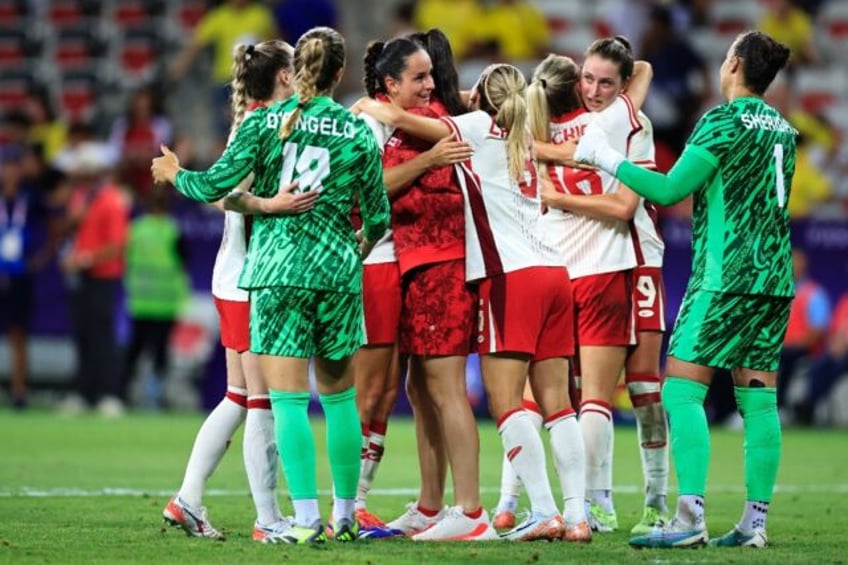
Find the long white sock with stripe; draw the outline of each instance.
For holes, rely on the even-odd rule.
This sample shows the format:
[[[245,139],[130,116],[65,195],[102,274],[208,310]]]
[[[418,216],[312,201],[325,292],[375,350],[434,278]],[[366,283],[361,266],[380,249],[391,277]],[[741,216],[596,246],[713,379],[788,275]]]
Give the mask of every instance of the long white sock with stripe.
[[[613,433],[611,404],[595,399],[587,399],[581,405],[579,421],[584,441],[586,457],[586,481],[587,497],[604,507],[604,511],[612,511],[611,492],[612,487],[611,474],[607,465],[611,465],[610,451]]]
[[[505,452],[502,463],[501,483],[500,490],[500,498],[495,511],[506,511],[515,512],[521,492],[521,481],[514,469]],[[539,406],[535,402],[528,400],[524,400],[522,404],[523,408],[528,412],[527,417],[537,431],[541,430],[543,418]]]
[[[244,419],[247,405],[246,389],[229,386],[225,397],[207,417],[197,434],[187,465],[183,482],[178,494],[182,500],[195,507],[201,506],[203,491],[207,480],[213,473],[230,444],[232,436]]]
[[[248,397],[243,444],[243,456],[252,498],[256,509],[258,523],[269,526],[281,520],[282,516],[275,491],[279,472],[279,457],[277,449],[274,422],[269,397],[267,394]]]
[[[586,462],[584,445],[580,427],[577,420],[575,411],[570,408],[554,414],[545,420],[544,426],[550,433],[550,444],[558,477],[560,482],[564,503],[563,517],[568,525],[575,525],[586,520],[585,509],[586,477],[585,470]]]
[[[501,417],[498,423],[498,431],[501,437],[505,452],[513,467],[520,478],[530,500],[532,510],[535,515],[547,517],[558,514],[558,510],[554,500],[546,470],[546,462],[544,448],[539,433],[534,427],[526,411],[521,407],[508,412]]]
[[[661,380],[659,374],[645,374],[627,373],[626,383],[636,419],[638,439],[646,490],[646,504],[666,512],[666,501],[669,472],[668,441],[668,427],[666,414],[661,401]]]

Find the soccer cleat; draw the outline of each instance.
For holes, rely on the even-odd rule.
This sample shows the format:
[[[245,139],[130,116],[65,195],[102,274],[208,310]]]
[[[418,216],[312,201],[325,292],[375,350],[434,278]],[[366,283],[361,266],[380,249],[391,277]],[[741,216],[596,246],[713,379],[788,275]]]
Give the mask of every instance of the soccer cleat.
[[[561,515],[557,515],[546,517],[538,517],[531,514],[517,526],[509,531],[500,535],[500,538],[511,541],[534,541],[541,540],[552,541],[561,539],[565,533],[565,524]]]
[[[705,525],[702,520],[699,527],[692,527],[684,524],[675,517],[664,527],[654,529],[648,534],[631,538],[629,542],[630,546],[638,549],[647,548],[696,548],[705,546],[709,539]]]
[[[445,509],[441,509],[436,516],[429,517],[421,513],[418,509],[418,503],[415,502],[407,504],[405,513],[395,520],[387,524],[388,529],[401,532],[403,535],[412,536],[429,528],[441,519],[445,514]]]
[[[195,508],[190,506],[176,495],[171,498],[163,511],[163,520],[172,526],[179,527],[189,536],[214,539],[222,541],[226,538],[209,523],[205,507]]]
[[[263,526],[257,521],[254,526],[252,537],[253,540],[261,543],[271,544],[286,543],[282,538],[289,532],[293,525],[292,521],[288,518],[284,518],[278,522],[269,526]]]
[[[570,525],[566,524],[562,536],[562,540],[575,543],[590,543],[592,540],[592,530],[587,520],[574,525]]]
[[[324,527],[318,519],[309,527],[303,527],[293,523],[291,528],[279,538],[283,543],[300,545],[313,544],[322,544],[326,542],[327,537],[324,531]]]
[[[718,538],[709,541],[709,547],[743,547],[764,548],[769,544],[765,530],[761,528],[748,532],[741,531],[737,525],[730,532]]]
[[[359,536],[359,524],[355,519],[341,518],[334,526],[334,534],[333,536],[336,541],[343,542],[352,542],[357,540]]]
[[[514,528],[516,524],[516,519],[515,512],[508,510],[496,511],[493,522],[493,526],[498,530]]]
[[[636,536],[649,534],[654,528],[661,528],[667,523],[667,517],[659,510],[650,506],[644,506],[643,513],[641,520],[632,528],[630,534]]]
[[[612,532],[618,529],[617,515],[615,510],[608,512],[604,510],[602,506],[594,502],[589,502],[587,513],[588,520],[592,530],[601,533],[607,533]]]
[[[364,508],[356,509],[355,518],[359,525],[359,538],[364,539],[379,539],[404,535],[403,531],[390,529],[382,520],[375,515]]]
[[[412,536],[413,541],[482,541],[499,540],[500,538],[490,523],[488,513],[481,509],[481,516],[476,519],[467,516],[461,506],[455,506],[447,509],[442,518],[432,526],[421,532]]]

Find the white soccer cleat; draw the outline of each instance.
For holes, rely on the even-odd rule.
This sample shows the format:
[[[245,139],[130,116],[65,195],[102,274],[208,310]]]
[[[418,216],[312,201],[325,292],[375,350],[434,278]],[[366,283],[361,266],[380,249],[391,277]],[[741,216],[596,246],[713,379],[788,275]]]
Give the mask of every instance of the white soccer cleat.
[[[764,528],[758,528],[748,532],[744,532],[736,525],[730,532],[718,538],[709,541],[709,547],[749,547],[762,549],[768,547],[768,540],[766,532]]]
[[[287,543],[285,538],[290,532],[293,526],[292,521],[288,518],[284,518],[273,525],[265,526],[257,521],[254,526],[252,537],[253,540],[261,543],[270,544]]]
[[[484,541],[499,540],[500,538],[490,522],[488,513],[482,509],[480,517],[476,519],[467,516],[461,506],[454,506],[447,509],[442,518],[429,528],[413,536],[413,541]]]
[[[406,512],[397,519],[385,525],[388,529],[402,532],[405,536],[412,536],[429,528],[441,519],[445,514],[445,508],[441,509],[437,515],[433,517],[429,517],[421,513],[418,509],[417,501],[406,505]]]
[[[188,536],[207,538],[223,541],[225,537],[209,523],[205,507],[195,508],[182,501],[178,496],[174,496],[168,503],[163,511],[163,520],[173,526],[180,526]]]

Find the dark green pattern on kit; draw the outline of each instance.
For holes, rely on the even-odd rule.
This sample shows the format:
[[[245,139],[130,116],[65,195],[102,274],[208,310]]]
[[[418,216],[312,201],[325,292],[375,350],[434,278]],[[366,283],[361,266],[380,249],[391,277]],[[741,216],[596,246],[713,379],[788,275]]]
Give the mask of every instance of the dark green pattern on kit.
[[[701,118],[687,143],[708,150],[717,160],[718,169],[708,184],[694,193],[693,238],[693,271],[689,286],[690,291],[699,288],[719,292],[789,296],[794,294],[791,260],[789,220],[787,204],[795,167],[796,131],[776,110],[758,98],[744,97],[714,108]],[[783,178],[783,194],[779,195],[780,171]]]
[[[278,133],[285,116],[296,108],[296,97],[256,111],[240,126],[235,138],[221,157],[207,172],[180,171],[176,180],[178,190],[192,199],[210,202],[221,198],[252,170],[255,176],[252,190],[257,196],[268,197],[276,194],[281,184],[291,179],[301,181],[299,190],[320,189],[321,195],[313,209],[302,215],[256,216],[245,265],[238,285],[247,289],[284,286],[357,294],[361,292],[361,263],[349,214],[357,197],[362,211],[365,233],[371,241],[378,239],[389,225],[389,206],[382,180],[380,153],[373,135],[363,121],[329,98],[317,96],[305,107],[294,131],[286,140],[278,140]]]

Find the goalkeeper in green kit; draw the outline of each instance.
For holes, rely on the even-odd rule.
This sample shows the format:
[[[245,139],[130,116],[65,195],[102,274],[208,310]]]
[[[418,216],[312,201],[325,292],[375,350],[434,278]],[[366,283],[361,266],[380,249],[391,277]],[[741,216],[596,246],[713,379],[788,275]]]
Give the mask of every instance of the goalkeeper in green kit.
[[[256,215],[239,286],[250,291],[250,350],[259,355],[260,369],[267,382],[275,423],[277,444],[295,511],[294,523],[280,541],[297,544],[321,543],[326,539],[317,498],[315,444],[308,418],[309,388],[308,361],[314,357],[319,397],[326,418],[327,446],[335,494],[333,510],[335,540],[354,541],[358,534],[354,508],[360,465],[361,438],[350,360],[362,343],[361,258],[384,233],[389,223],[389,205],[384,186],[380,151],[368,126],[330,98],[345,68],[344,38],[331,28],[315,28],[301,36],[294,50],[295,97],[255,111],[247,118],[220,159],[207,171],[193,172],[180,169],[175,155],[163,147],[165,155],[154,160],[152,171],[157,182],[168,181],[189,198],[209,202],[224,198],[249,172],[255,174],[253,193],[234,193],[225,199],[225,206],[245,213],[274,214],[276,199],[290,199],[294,182],[298,192],[316,191],[320,193],[313,209],[298,215]],[[356,199],[361,207],[364,226],[359,245],[349,217]]]
[[[787,327],[791,300],[794,294],[787,203],[794,170],[797,132],[776,110],[764,102],[762,95],[789,58],[789,49],[761,32],[743,32],[732,44],[720,69],[721,93],[729,101],[707,112],[698,122],[680,159],[666,176],[636,166],[608,146],[602,130],[594,125],[588,127],[575,152],[575,160],[599,166],[647,199],[665,206],[694,195],[692,272],[670,342],[662,400],[670,419],[672,450],[679,487],[676,516],[663,527],[629,540],[633,548],[697,547],[709,542],[703,510],[710,453],[710,437],[703,404],[715,367],[730,369],[734,378],[736,400],[744,420],[746,505],[740,522],[730,532],[708,543],[713,546],[767,546],[766,519],[781,456],[781,433],[776,400],[776,382],[781,346]]]

